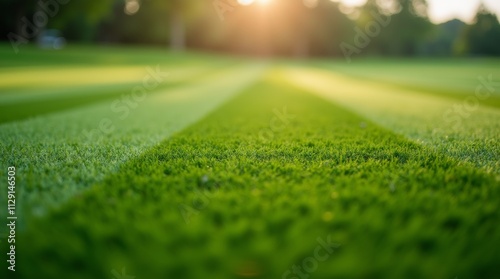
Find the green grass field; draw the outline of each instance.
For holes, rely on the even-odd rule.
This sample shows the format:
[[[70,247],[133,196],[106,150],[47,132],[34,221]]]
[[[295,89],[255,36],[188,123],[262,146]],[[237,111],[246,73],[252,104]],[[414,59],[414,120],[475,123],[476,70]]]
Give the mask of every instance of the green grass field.
[[[17,56],[5,45],[0,47],[0,145],[2,182],[0,220],[7,220],[7,167],[16,166],[16,273],[7,270],[6,261],[2,260],[2,278],[127,278],[124,273],[138,279],[175,278],[378,278],[499,279],[500,236],[500,60],[486,59],[438,60],[358,60],[350,64],[335,60],[286,61],[260,60],[197,53],[177,54],[158,49],[72,47],[55,52],[26,48]],[[1,253],[5,256],[8,251],[6,238],[1,239]],[[4,224],[0,232],[7,237],[8,231]]]

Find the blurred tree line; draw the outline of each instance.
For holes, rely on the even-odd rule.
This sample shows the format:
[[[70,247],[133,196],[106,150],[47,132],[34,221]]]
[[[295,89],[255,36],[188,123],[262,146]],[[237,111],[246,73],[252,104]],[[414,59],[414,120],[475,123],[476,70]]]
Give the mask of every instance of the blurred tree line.
[[[88,43],[93,42],[123,44],[145,44],[164,45],[179,50],[190,48],[249,54],[288,56],[335,56],[368,55],[393,56],[436,56],[473,55],[500,56],[500,24],[497,16],[481,5],[473,23],[469,24],[456,20],[437,25],[430,23],[427,12],[426,0],[370,0],[362,7],[348,7],[334,0],[270,0],[269,4],[238,5],[236,0],[103,0],[98,1],[72,0],[2,0],[0,4],[0,33],[3,39],[20,44],[23,38],[32,41],[45,29],[59,29],[68,41]]]

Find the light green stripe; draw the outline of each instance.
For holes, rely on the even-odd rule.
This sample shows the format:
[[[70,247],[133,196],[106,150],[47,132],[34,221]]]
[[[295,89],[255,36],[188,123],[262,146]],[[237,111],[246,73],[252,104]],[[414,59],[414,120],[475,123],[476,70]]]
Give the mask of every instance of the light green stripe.
[[[16,104],[28,101],[47,100],[57,99],[63,97],[76,97],[91,94],[97,90],[101,92],[106,90],[110,91],[131,88],[135,85],[140,85],[145,74],[148,66],[134,66],[115,73],[116,68],[110,67],[102,69],[100,67],[86,67],[86,71],[100,70],[97,74],[106,77],[118,76],[106,83],[100,83],[84,75],[86,72],[71,71],[65,76],[70,78],[70,80],[78,80],[86,82],[77,85],[71,84],[53,86],[58,83],[60,78],[54,71],[46,70],[44,76],[47,80],[47,84],[34,86],[32,81],[29,76],[30,72],[24,74],[23,70],[15,73],[25,78],[25,82],[29,85],[16,84],[16,87],[3,87],[0,83],[0,104]],[[167,67],[161,66],[162,71],[167,71],[171,74],[168,79],[170,83],[182,82],[192,77],[208,71],[209,66],[189,66]],[[6,78],[0,72],[0,79]],[[38,75],[43,74],[38,71]],[[126,71],[127,75],[123,75]]]
[[[147,98],[123,120],[119,119],[121,115],[111,110],[109,101],[64,112],[60,112],[19,122],[9,123],[0,126],[0,139],[1,169],[13,164],[18,168],[18,189],[25,189],[23,198],[18,198],[18,202],[31,206],[34,213],[43,213],[46,207],[34,202],[43,200],[43,204],[57,204],[73,196],[88,186],[94,184],[111,172],[117,170],[122,163],[138,155],[167,137],[200,119],[259,78],[265,67],[262,63],[250,66],[233,67],[201,80],[196,84],[156,93]],[[97,133],[96,129],[102,119],[109,119],[115,128],[111,134]],[[83,130],[95,130],[90,137],[84,136]]]
[[[463,101],[422,94],[414,91],[401,89],[397,90],[391,87],[363,80],[359,80],[323,70],[299,68],[282,70],[289,81],[298,86],[306,89],[329,100],[336,102],[375,122],[412,140],[434,147],[438,150],[465,162],[469,162],[490,172],[500,172],[500,111],[493,108],[479,106],[466,117],[461,117],[457,120],[451,120],[450,115],[445,117],[445,113],[456,105],[461,105]],[[452,114],[457,119],[458,115]]]
[[[442,90],[454,94],[466,95],[473,94],[477,86],[479,76],[487,77],[489,75],[493,75],[498,77],[500,73],[497,60],[439,60],[410,60],[375,60],[359,61],[349,64],[345,63],[319,62],[316,65],[357,78],[368,79],[372,81],[382,82],[392,84],[425,88],[433,90]],[[500,91],[493,93],[499,95]]]

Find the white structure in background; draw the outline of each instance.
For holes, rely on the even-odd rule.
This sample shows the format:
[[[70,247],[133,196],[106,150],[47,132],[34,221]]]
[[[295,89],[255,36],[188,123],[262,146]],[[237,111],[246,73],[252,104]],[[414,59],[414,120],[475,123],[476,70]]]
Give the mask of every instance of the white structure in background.
[[[62,37],[59,31],[54,29],[47,29],[49,30],[45,30],[39,35],[38,42],[39,47],[45,49],[53,49],[58,50],[64,48],[66,44],[66,38]]]

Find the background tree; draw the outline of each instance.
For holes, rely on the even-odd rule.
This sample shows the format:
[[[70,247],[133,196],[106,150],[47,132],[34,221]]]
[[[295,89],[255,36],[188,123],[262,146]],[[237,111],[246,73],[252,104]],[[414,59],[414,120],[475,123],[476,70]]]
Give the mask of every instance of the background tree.
[[[352,44],[357,34],[355,27],[364,30],[378,18],[390,17],[390,23],[370,38],[370,42],[363,48],[362,55],[397,56],[438,55],[500,55],[500,30],[498,18],[481,6],[472,25],[466,25],[457,19],[440,25],[431,24],[427,14],[427,4],[425,0],[368,0],[365,5],[350,12],[341,4],[330,0],[273,0],[267,5],[254,4],[247,6],[236,5],[236,0],[220,0],[231,4],[235,8],[224,14],[226,20],[222,21],[214,8],[212,0],[103,0],[99,1],[67,0],[49,18],[46,27],[60,30],[69,41],[167,45],[174,50],[182,50],[187,47],[192,48],[258,55],[301,56],[342,56],[340,44],[344,42]],[[0,34],[4,40],[9,40],[8,34],[21,30],[23,17],[33,21],[33,14],[43,8],[37,3],[50,3],[58,0],[1,0],[0,5]],[[137,8],[132,13],[126,9],[130,2]]]
[[[331,55],[340,56],[341,54],[339,46],[343,41],[349,41],[352,37],[352,31],[354,28],[354,23],[343,13],[339,10],[339,4],[328,0],[323,0],[318,3],[317,7],[310,9],[309,13],[311,14],[308,19],[307,30],[304,30],[308,36],[311,55],[320,56]]]
[[[59,1],[21,0],[2,0],[0,5],[2,25],[1,31],[5,38],[9,32],[16,32],[19,34],[25,22],[23,18],[27,19],[30,23],[34,23],[33,15],[38,11],[44,12],[47,16],[47,24],[44,26],[39,26],[39,33],[47,28],[56,28],[61,30],[73,25],[79,28],[70,34],[79,39],[87,37],[88,29],[93,29],[101,19],[110,13],[112,5],[115,0],[86,1],[82,0],[72,0],[57,2]]]
[[[168,26],[169,34],[169,42],[171,49],[181,51],[185,49],[186,45],[186,32],[188,24],[197,11],[199,11],[200,1],[192,0],[171,0],[167,1],[157,0],[147,2],[155,9],[158,9],[159,11],[164,13],[162,18],[167,18],[168,21],[162,26]]]
[[[377,21],[377,17],[390,17],[390,23],[381,29],[380,34],[372,38],[370,44],[368,45],[366,53],[381,55],[411,56],[417,54],[419,46],[425,38],[428,32],[433,28],[428,18],[427,11],[427,4],[425,0],[368,0],[366,4],[362,7],[360,16],[356,22],[359,28],[364,29],[371,21]]]
[[[500,25],[497,16],[492,13],[481,3],[477,13],[473,24],[466,27],[456,48],[457,54],[484,55],[491,56],[496,55],[496,56],[500,55]]]
[[[450,56],[454,55],[454,49],[459,39],[461,34],[466,27],[466,23],[462,22],[462,20],[454,19],[447,22],[438,25],[434,27],[426,38],[423,42],[421,52],[422,55],[435,56]]]

